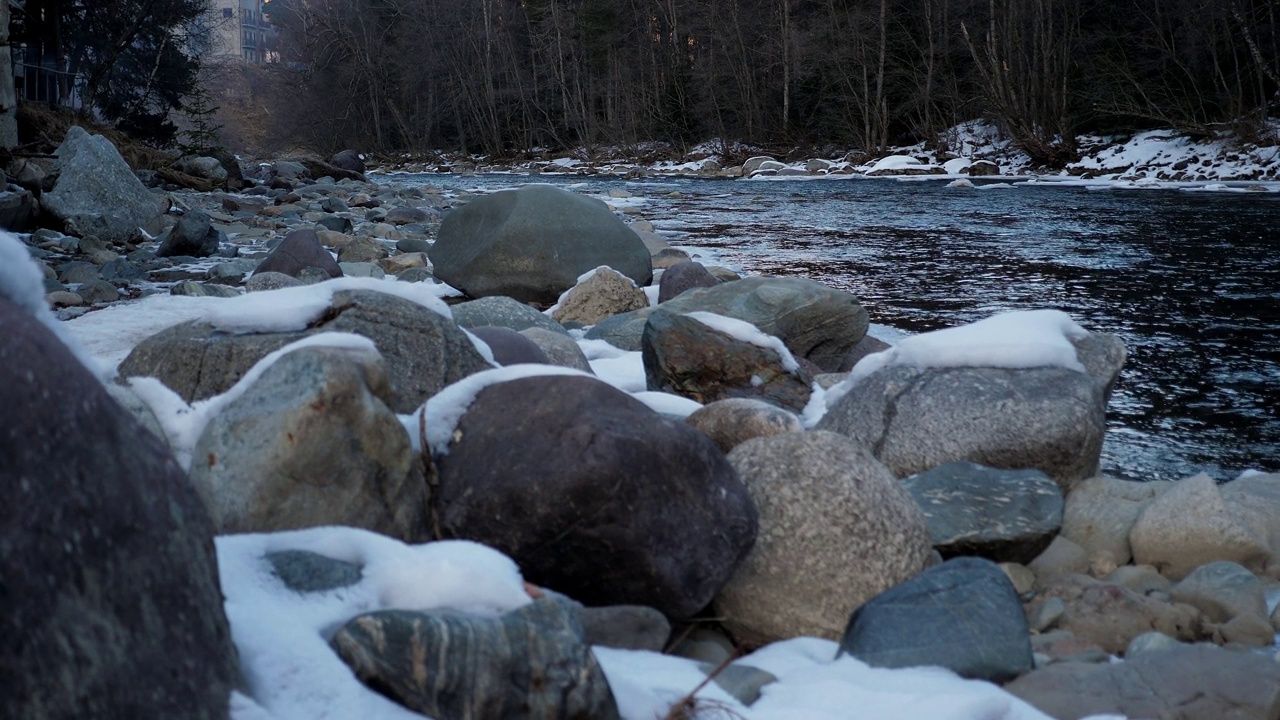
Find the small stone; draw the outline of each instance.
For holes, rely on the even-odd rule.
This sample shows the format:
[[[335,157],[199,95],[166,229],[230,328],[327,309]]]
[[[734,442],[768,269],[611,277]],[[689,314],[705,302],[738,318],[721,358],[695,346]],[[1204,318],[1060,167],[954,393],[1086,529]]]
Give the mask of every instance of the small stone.
[[[360,566],[303,550],[289,550],[268,553],[263,557],[271,563],[273,572],[287,588],[300,593],[322,592],[357,584],[362,579],[362,571]]]
[[[1051,598],[1043,603],[1029,621],[1031,631],[1040,633],[1053,628],[1066,612],[1066,604],[1059,598]]]

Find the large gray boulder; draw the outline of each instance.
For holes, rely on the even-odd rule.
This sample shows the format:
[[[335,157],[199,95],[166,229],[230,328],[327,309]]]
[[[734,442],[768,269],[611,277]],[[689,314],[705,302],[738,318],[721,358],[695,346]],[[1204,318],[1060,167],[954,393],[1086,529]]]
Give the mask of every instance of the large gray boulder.
[[[156,252],[157,257],[187,256],[196,257],[208,257],[217,253],[221,243],[227,239],[222,231],[212,227],[211,218],[208,214],[198,210],[190,210],[173,226],[160,235],[160,245]]]
[[[1095,715],[1182,720],[1272,720],[1280,716],[1280,665],[1267,656],[1225,650],[1204,643],[1141,653],[1126,662],[1113,664],[1058,663],[1036,670],[1006,685],[1004,689],[1057,720],[1076,720]]]
[[[796,412],[802,412],[810,400],[812,377],[791,358],[783,358],[777,349],[753,344],[690,316],[661,311],[651,314],[642,339],[642,357],[648,389],[676,394],[703,403],[732,398],[751,398],[764,400]]]
[[[868,601],[852,614],[837,655],[846,653],[874,667],[896,668],[940,665],[963,677],[999,682],[1011,679],[1032,669],[1032,651],[1028,626],[1018,595],[1005,573],[994,562],[963,556],[934,567]]]
[[[1051,478],[1037,470],[999,470],[965,462],[948,463],[904,479],[901,483],[917,502],[925,514],[933,545],[943,557],[975,556],[998,562],[1029,563],[1046,549],[1061,528],[1064,503],[1061,491]]]
[[[757,438],[737,446],[728,457],[759,509],[760,532],[755,546],[714,604],[726,627],[742,642],[754,646],[803,635],[839,639],[851,611],[871,598],[921,571],[930,553],[928,533],[921,510],[891,474],[866,451],[841,435],[824,432],[807,432]]]
[[[93,226],[98,237],[106,242],[122,243],[135,237],[138,228],[152,224],[167,208],[166,201],[149,191],[134,174],[112,143],[105,136],[89,134],[80,126],[73,126],[68,131],[62,143],[55,152],[56,157],[51,174],[57,175],[54,187],[41,195],[40,203],[43,210],[64,222],[79,226]]]
[[[306,331],[233,334],[219,331],[206,323],[196,321],[179,324],[151,336],[138,345],[119,366],[121,377],[148,376],[157,378],[186,401],[192,402],[225,392],[264,356],[306,335],[324,332],[350,332],[373,339],[386,364],[392,392],[389,406],[398,413],[410,413],[429,397],[455,381],[491,367],[461,330],[447,318],[409,300],[374,291],[335,291],[330,307]],[[269,291],[257,294],[270,303]]]
[[[1205,630],[1221,643],[1231,642],[1254,646],[1268,646],[1273,644],[1275,634],[1269,620],[1264,584],[1253,573],[1236,563],[1220,561],[1204,565],[1196,569],[1171,589],[1170,599],[1175,602],[1185,603],[1201,610],[1206,625]]]
[[[607,679],[591,651],[573,608],[562,600],[545,599],[493,619],[453,614],[387,610],[356,616],[338,631],[330,645],[363,683],[411,710],[436,718],[502,718],[508,720],[617,720],[619,713]]]
[[[852,295],[803,278],[752,277],[711,287],[692,289],[661,305],[661,311],[679,314],[701,311],[722,315],[750,323],[766,334],[778,337],[797,358],[805,358],[828,372],[836,370],[847,353],[866,333],[868,318],[866,311]],[[637,321],[652,312],[652,308],[616,316],[596,326],[586,337],[605,339],[622,349],[638,350],[645,323]]]
[[[426,486],[404,430],[386,403],[390,400],[390,388],[381,358],[375,352],[309,346],[290,352],[275,362],[249,387],[210,420],[194,449],[190,479],[209,508],[219,534],[276,531],[328,525],[360,527],[409,542],[427,540]]]
[[[551,305],[565,291],[574,286],[579,276],[601,265],[611,267],[643,287],[653,279],[650,256],[642,241],[603,202],[547,185],[532,185],[483,196],[446,215],[429,255],[437,278],[473,297],[504,295],[522,301]]]
[[[1080,481],[1097,474],[1106,421],[1107,392],[1120,368],[1113,364],[1088,373],[1059,367],[1016,369],[981,367],[922,368],[905,366],[886,366],[861,379],[830,408],[816,427],[848,435],[868,448],[900,478],[952,461],[964,460],[999,469],[1038,469],[1053,478],[1066,494]]]
[[[718,448],[706,437],[682,423],[662,417],[637,400],[601,381],[581,376],[535,376],[494,384],[482,389],[458,422],[445,454],[436,455],[437,491],[434,502],[444,536],[475,540],[504,552],[518,562],[526,579],[592,605],[643,604],[680,620],[703,609],[729,578],[756,538],[756,511],[748,492]]]
[[[239,681],[236,657],[222,603],[211,523],[203,505],[161,440],[138,423],[43,324],[0,296],[0,404],[7,418],[0,436],[0,484],[6,491],[0,514],[0,674],[0,718],[140,718],[144,717],[227,718],[229,694]]]

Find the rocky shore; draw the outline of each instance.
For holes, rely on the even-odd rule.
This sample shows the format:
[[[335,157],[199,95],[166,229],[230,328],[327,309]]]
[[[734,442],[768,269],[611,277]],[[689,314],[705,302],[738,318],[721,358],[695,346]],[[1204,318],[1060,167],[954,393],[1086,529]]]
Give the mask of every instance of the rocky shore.
[[[1055,311],[1015,313],[886,345],[868,334],[868,314],[852,295],[800,278],[745,277],[700,263],[599,201],[545,185],[482,195],[447,195],[409,181],[369,182],[354,154],[316,165],[283,161],[249,171],[239,191],[195,193],[148,189],[104,139],[73,129],[32,196],[50,229],[0,238],[0,405],[6,409],[0,472],[10,493],[0,526],[5,605],[2,715],[114,717],[717,717],[920,717],[943,718],[1280,718],[1280,671],[1274,641],[1280,617],[1280,475],[1252,473],[1220,486],[1203,474],[1176,482],[1129,483],[1098,474],[1108,400],[1127,356],[1122,342]]]

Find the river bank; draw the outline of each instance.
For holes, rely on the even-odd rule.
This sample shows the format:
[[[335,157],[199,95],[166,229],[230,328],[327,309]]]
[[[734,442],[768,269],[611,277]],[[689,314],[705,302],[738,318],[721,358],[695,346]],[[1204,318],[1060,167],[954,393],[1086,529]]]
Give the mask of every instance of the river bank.
[[[1153,130],[1118,136],[1079,136],[1080,159],[1059,170],[1037,168],[994,124],[975,121],[954,126],[935,143],[892,148],[885,156],[871,157],[859,151],[820,155],[800,149],[771,154],[760,148],[709,142],[689,148],[653,143],[627,148],[585,148],[563,153],[533,152],[526,160],[501,162],[441,151],[428,159],[407,155],[380,157],[371,166],[376,173],[486,173],[608,175],[627,177],[695,177],[724,179],[910,177],[956,180],[978,177],[1066,182],[1110,183],[1130,187],[1177,187],[1213,190],[1279,190],[1270,184],[1280,182],[1280,143],[1274,127],[1255,142],[1226,135],[1198,139],[1169,130]]]

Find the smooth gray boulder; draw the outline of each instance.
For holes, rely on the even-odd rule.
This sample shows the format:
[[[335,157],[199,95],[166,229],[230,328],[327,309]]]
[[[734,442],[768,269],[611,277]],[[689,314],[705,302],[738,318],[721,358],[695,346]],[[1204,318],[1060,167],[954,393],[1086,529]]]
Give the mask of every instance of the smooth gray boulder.
[[[919,507],[883,465],[849,439],[831,432],[804,432],[752,439],[736,447],[728,457],[758,507],[760,528],[756,544],[714,602],[724,624],[740,642],[755,646],[802,635],[838,639],[852,610],[879,593],[910,578],[923,568],[930,553],[927,527]]]
[[[1115,366],[1096,367],[1097,374],[1056,367],[1017,369],[981,367],[920,368],[888,365],[861,379],[831,406],[816,427],[845,434],[867,447],[900,478],[952,461],[964,460],[1000,469],[1038,469],[1053,478],[1066,494],[1079,482],[1097,474],[1106,422],[1105,414],[1108,388],[1119,368]]]
[[[1273,645],[1275,633],[1270,623],[1264,586],[1261,580],[1243,566],[1233,562],[1217,561],[1197,568],[1171,588],[1170,599],[1174,602],[1186,603],[1200,610],[1215,640],[1221,643],[1232,642],[1253,646]]]
[[[533,376],[490,385],[481,390],[453,429],[446,454],[435,454],[436,492],[433,499],[443,536],[473,540],[493,547],[515,559],[528,581],[566,594],[588,605],[641,604],[656,608],[674,619],[685,619],[702,610],[727,581],[756,538],[756,510],[744,485],[714,443],[690,427],[659,415],[643,403],[601,381],[583,376]]]
[[[1029,563],[1045,550],[1061,528],[1064,503],[1061,491],[1053,480],[1039,470],[998,470],[967,462],[951,462],[904,479],[902,484],[920,506],[926,517],[933,545],[943,557],[974,556],[998,562]]]
[[[469,375],[491,367],[463,332],[446,317],[408,300],[371,290],[335,291],[329,309],[305,331],[231,334],[219,331],[204,322],[189,322],[170,327],[142,341],[119,366],[120,377],[154,376],[189,403],[228,391],[258,360],[289,343],[318,332],[349,332],[372,338],[385,361],[392,391],[390,407],[398,413],[409,413],[442,388]],[[270,302],[270,294],[262,294],[263,302]]]
[[[865,334],[868,323],[867,312],[852,295],[807,279],[784,277],[750,277],[708,288],[696,288],[660,305],[662,311],[679,314],[701,311],[722,315],[750,323],[766,334],[778,337],[797,358],[805,358],[828,372],[836,370],[846,354]],[[645,323],[638,321],[655,309],[648,308],[631,313],[615,316],[597,325],[586,337],[593,339],[605,339],[622,349],[638,350]]]
[[[543,599],[494,619],[456,614],[387,610],[356,616],[337,632],[330,645],[363,683],[411,710],[436,718],[502,718],[506,720],[615,720],[620,717],[610,687],[584,636],[571,605],[558,599]]]
[[[219,534],[278,531],[339,524],[366,529],[413,543],[427,540],[426,487],[408,438],[395,413],[386,405],[392,395],[382,360],[375,352],[309,346],[291,352],[275,361],[251,386],[210,419],[194,450],[190,479],[209,509]]]
[[[167,201],[152,193],[139,181],[113,144],[103,135],[91,135],[79,126],[72,126],[55,152],[56,158],[51,173],[57,176],[54,187],[40,196],[41,209],[66,223],[93,227],[96,235],[102,240],[111,243],[122,243],[134,238],[138,228],[150,225],[167,209]]]
[[[836,657],[846,653],[874,667],[897,668],[921,666],[942,666],[966,678],[1004,682],[1032,669],[1032,651],[1027,620],[1014,587],[997,565],[981,558],[963,557],[946,561],[869,600],[852,614]]]
[[[568,335],[562,331],[554,331],[539,327],[529,327],[518,332],[533,342],[542,350],[550,364],[577,369],[590,374],[594,374],[588,360],[579,345]]]
[[[764,400],[796,412],[803,412],[811,397],[812,376],[790,358],[784,358],[775,348],[759,346],[703,322],[695,317],[660,311],[650,314],[642,339],[641,349],[647,389],[675,394],[703,403],[732,398],[750,398]]]
[[[163,442],[137,422],[44,324],[4,297],[0,291],[0,404],[8,418],[0,435],[0,482],[7,492],[0,513],[0,622],[3,649],[0,653],[0,718],[115,718],[176,717],[221,720],[228,716],[228,696],[241,680],[220,591],[212,525],[203,505]]]
[[[493,296],[460,303],[451,307],[454,322],[461,327],[468,329],[483,326],[493,326],[506,327],[519,332],[531,327],[537,327],[569,337],[568,332],[562,325],[526,304],[507,297]]]
[[[653,279],[650,255],[643,243],[603,202],[548,185],[532,185],[480,197],[446,215],[429,255],[437,278],[473,297],[503,295],[522,301],[549,305],[576,283],[579,276],[601,265],[611,267],[643,287]]]

